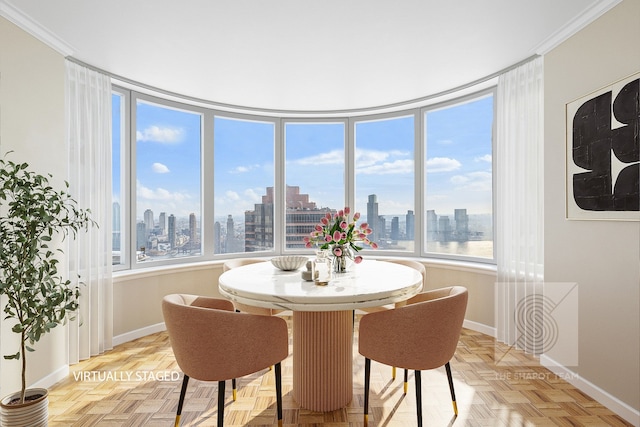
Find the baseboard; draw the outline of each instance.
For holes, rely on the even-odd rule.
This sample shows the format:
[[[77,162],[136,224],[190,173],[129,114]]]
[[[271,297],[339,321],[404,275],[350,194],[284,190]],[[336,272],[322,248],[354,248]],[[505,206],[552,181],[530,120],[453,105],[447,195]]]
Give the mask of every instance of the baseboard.
[[[43,388],[48,389],[60,381],[64,380],[68,377],[70,370],[68,365],[65,365],[46,376],[42,378],[36,382],[30,385],[28,388]]]
[[[465,319],[463,323],[464,328],[468,329],[488,335],[494,338],[496,337],[496,328],[492,327],[476,322]]]
[[[541,355],[540,360],[540,364],[545,367],[600,403],[619,416],[636,427],[640,427],[640,411],[621,401],[617,398],[584,378],[545,355]]]
[[[112,343],[114,347],[115,346],[137,339],[159,332],[165,331],[166,327],[164,322],[153,325],[132,331],[113,337]]]

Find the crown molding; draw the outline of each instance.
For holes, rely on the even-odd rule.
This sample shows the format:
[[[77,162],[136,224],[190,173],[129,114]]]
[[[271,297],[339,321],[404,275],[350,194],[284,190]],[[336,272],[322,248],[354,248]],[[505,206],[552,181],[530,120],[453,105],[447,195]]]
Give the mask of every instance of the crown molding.
[[[66,57],[70,56],[74,53],[75,49],[49,30],[37,22],[6,0],[0,0],[0,15],[16,25],[36,38],[61,54]]]
[[[549,52],[560,44],[591,23],[617,5],[623,0],[597,0],[587,9],[581,14],[573,18],[569,23],[559,30],[555,32],[537,46],[532,52],[538,55],[544,55]]]

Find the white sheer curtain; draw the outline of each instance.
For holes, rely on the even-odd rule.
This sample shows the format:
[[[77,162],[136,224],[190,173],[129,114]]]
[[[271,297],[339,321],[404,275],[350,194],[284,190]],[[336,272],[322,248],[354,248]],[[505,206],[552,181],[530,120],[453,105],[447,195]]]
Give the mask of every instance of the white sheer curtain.
[[[113,323],[112,302],[112,277],[111,174],[111,83],[109,77],[67,60],[66,65],[66,94],[70,192],[82,208],[90,208],[93,220],[99,224],[69,243],[69,276],[73,281],[80,275],[81,293],[78,316],[70,323],[69,358],[72,364],[112,348]]]
[[[497,144],[496,167],[497,183],[496,226],[498,281],[496,288],[496,317],[497,339],[533,354],[541,353],[540,342],[543,334],[541,320],[538,316],[540,308],[540,292],[544,278],[543,215],[543,57],[538,57],[500,76],[497,93]]]

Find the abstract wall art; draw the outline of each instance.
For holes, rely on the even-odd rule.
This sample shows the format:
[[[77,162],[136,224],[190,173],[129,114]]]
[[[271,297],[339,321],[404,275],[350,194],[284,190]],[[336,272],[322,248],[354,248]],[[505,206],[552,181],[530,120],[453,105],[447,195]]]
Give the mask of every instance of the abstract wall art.
[[[640,72],[566,104],[566,217],[570,219],[619,220],[640,221]]]

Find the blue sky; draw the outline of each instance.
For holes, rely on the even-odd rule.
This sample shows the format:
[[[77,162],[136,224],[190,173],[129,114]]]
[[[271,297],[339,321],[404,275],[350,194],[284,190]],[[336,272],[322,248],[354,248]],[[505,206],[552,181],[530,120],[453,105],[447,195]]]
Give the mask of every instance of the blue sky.
[[[489,213],[491,206],[491,121],[493,113],[492,96],[469,103],[429,112],[427,116],[427,204],[439,214],[451,213],[454,208],[467,208],[470,213]],[[160,212],[172,213],[178,217],[200,212],[200,149],[201,115],[139,102],[137,111],[136,154],[138,219],[147,208],[153,209],[156,219]],[[215,149],[214,158],[215,206],[217,218],[231,214],[239,216],[261,200],[266,188],[274,184],[274,125],[270,123],[216,117],[214,124]],[[398,215],[414,208],[413,141],[413,116],[378,121],[361,121],[356,126],[356,209],[365,214],[367,195],[377,193],[380,215]],[[320,206],[339,208],[344,204],[344,126],[343,122],[311,123],[290,122],[285,125],[287,185],[296,185]],[[114,178],[114,189],[120,183]]]

